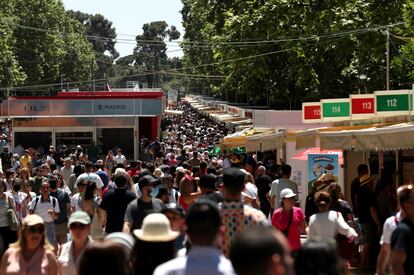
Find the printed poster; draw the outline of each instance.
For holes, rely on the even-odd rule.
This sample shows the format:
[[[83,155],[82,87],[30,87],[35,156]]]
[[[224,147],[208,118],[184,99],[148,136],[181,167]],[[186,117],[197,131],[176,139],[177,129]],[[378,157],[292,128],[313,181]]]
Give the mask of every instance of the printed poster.
[[[339,171],[339,158],[338,154],[308,154],[307,176],[308,188],[308,194],[312,189],[312,185],[323,173],[335,175],[338,183]]]

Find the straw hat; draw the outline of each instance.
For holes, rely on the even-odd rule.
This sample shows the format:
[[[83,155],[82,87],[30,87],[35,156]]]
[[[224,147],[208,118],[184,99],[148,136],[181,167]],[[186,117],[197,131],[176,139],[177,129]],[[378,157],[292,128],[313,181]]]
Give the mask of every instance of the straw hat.
[[[156,168],[154,171],[154,176],[159,178],[163,178],[164,177],[164,173],[163,172],[160,168]]]
[[[178,237],[179,233],[171,230],[170,223],[167,217],[163,214],[157,213],[150,214],[143,219],[142,229],[137,229],[133,231],[134,235],[139,239],[143,241],[152,242],[165,242],[174,240]]]

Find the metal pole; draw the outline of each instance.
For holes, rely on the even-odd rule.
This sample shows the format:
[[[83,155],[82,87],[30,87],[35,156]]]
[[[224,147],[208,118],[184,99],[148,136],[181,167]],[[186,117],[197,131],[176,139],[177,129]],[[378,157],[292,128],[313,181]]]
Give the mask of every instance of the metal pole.
[[[389,90],[390,88],[389,69],[390,71],[390,53],[389,42],[390,36],[388,28],[386,31],[386,66],[386,90]]]
[[[62,74],[60,75],[61,79],[61,90],[63,93],[63,78],[64,74]]]

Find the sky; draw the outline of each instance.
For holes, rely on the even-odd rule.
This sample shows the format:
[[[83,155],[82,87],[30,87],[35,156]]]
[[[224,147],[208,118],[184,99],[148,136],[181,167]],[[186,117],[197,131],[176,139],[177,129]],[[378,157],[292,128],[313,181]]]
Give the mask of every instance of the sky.
[[[117,38],[134,40],[135,36],[142,33],[142,28],[143,24],[155,21],[165,21],[169,26],[173,25],[177,27],[181,34],[180,41],[184,33],[182,25],[182,18],[180,12],[183,6],[181,0],[92,0],[63,0],[64,5],[67,10],[70,9],[92,14],[102,14],[104,17],[113,22],[112,26],[116,28]],[[126,43],[117,43],[116,48],[122,57],[133,53],[134,46],[134,41]],[[167,55],[170,57],[180,57],[183,55],[182,51],[177,51],[179,48],[176,43],[168,43]]]

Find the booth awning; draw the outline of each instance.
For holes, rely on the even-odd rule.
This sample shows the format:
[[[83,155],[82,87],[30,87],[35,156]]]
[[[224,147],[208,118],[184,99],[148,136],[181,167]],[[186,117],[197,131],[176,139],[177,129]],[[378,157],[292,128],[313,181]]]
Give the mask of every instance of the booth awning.
[[[410,149],[414,148],[414,125],[411,123],[400,123],[402,124],[397,124],[385,126],[375,126],[365,129],[328,132],[320,133],[320,144],[322,149],[336,149],[340,148],[346,150],[354,150],[358,151],[369,150],[390,151],[395,150]]]
[[[273,128],[249,128],[228,136],[223,139],[223,148],[246,147],[246,152],[262,151],[260,152],[275,150],[282,147],[284,142],[285,132],[277,132],[277,130]]]
[[[317,128],[301,131],[295,133],[296,139],[296,148],[297,150],[314,147],[317,147],[317,142],[320,138],[321,144],[321,148],[337,149],[341,149],[345,146],[349,146],[350,140],[345,138],[349,133],[351,131],[364,129],[368,129],[374,126],[371,125],[362,125],[358,126],[347,126],[325,127]],[[332,143],[328,145],[325,143],[326,147],[322,147],[322,140],[320,137],[322,134],[331,137]],[[336,134],[329,135],[334,132]],[[324,140],[324,143],[329,141]]]
[[[182,115],[183,113],[183,111],[175,110],[170,110],[168,109],[164,111],[166,112],[164,113],[169,114]]]

